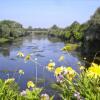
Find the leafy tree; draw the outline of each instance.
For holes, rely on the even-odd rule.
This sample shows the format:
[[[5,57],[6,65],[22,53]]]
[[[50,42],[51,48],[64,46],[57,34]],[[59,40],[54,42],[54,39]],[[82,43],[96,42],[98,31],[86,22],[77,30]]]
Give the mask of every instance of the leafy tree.
[[[8,26],[6,25],[1,25],[0,29],[1,31],[1,37],[8,37],[9,36],[10,30]]]
[[[58,28],[58,26],[56,25],[54,25],[50,28],[53,30],[59,29]]]
[[[15,38],[25,35],[26,33],[24,29],[20,23],[14,21],[6,20],[2,20],[4,21],[0,21],[0,38],[7,38],[14,37]]]
[[[74,32],[74,36],[76,40],[81,40],[83,36],[82,32]]]
[[[90,61],[90,59],[93,60],[90,58],[93,58],[95,54],[99,51],[100,51],[100,6],[95,12],[90,19],[85,25],[87,25],[88,26],[86,30],[85,31],[84,39],[83,44],[83,49],[81,50],[85,49],[83,50],[85,51],[81,51],[89,58]],[[100,61],[99,62],[100,64]]]
[[[65,38],[69,39],[71,35],[70,31],[67,31],[65,34]]]
[[[78,31],[80,27],[80,25],[76,20],[75,23],[74,21],[70,27],[70,31],[73,33]]]

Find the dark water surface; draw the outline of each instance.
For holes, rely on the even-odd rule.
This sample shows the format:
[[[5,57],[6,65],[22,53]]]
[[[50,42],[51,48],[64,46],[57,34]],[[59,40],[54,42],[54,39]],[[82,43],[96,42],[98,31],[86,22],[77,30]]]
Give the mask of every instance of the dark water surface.
[[[57,66],[65,65],[66,62],[67,67],[68,66],[72,66],[75,70],[78,70],[77,64],[78,60],[78,58],[75,52],[69,55],[68,53],[61,51],[61,49],[64,45],[64,42],[63,42],[56,38],[49,38],[45,36],[37,35],[31,35],[26,37],[20,38],[16,40],[12,43],[11,43],[0,45],[0,78],[6,79],[6,78],[10,77],[15,77],[17,82],[18,82],[22,90],[26,88],[26,82],[30,80],[31,80],[35,81],[36,71],[36,64],[33,63],[29,61],[30,62],[25,63],[23,59],[21,58],[17,58],[16,56],[18,52],[19,51],[23,52],[26,55],[30,53],[32,53],[32,55],[33,59],[37,58],[37,61],[40,65],[37,66],[37,72],[38,80],[40,84],[37,85],[41,86],[46,87],[52,82],[55,80],[53,73],[47,71],[45,68],[49,61],[51,59],[56,62],[56,66],[59,67]],[[58,60],[61,55],[64,55],[65,57],[65,62],[60,62]],[[19,76],[18,72],[15,72],[19,70],[20,69],[24,70],[25,74],[21,76]]]

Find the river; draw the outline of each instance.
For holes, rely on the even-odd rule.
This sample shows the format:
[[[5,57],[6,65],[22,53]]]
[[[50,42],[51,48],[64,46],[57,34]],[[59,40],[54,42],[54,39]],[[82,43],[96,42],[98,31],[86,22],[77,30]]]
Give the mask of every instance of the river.
[[[47,71],[46,67],[49,62],[52,59],[55,63],[56,61],[56,67],[61,66],[72,66],[77,72],[79,68],[77,64],[77,63],[79,60],[79,59],[76,52],[69,53],[69,54],[61,50],[65,44],[64,42],[59,39],[55,38],[48,38],[47,36],[43,35],[29,35],[31,36],[22,37],[18,39],[17,39],[12,43],[8,43],[1,45],[0,46],[0,78],[5,79],[9,78],[14,77],[18,83],[21,89],[22,90],[26,88],[26,85],[27,81],[32,80],[35,82],[36,70],[36,66],[37,66],[37,72],[38,82],[38,86],[43,87],[48,87],[49,84],[55,81],[56,81],[55,77],[52,72]],[[31,53],[32,55],[33,60],[37,58],[37,62],[40,64],[38,65],[29,61],[26,64],[22,58],[18,58],[17,55],[18,51],[20,51],[24,53],[26,55]],[[59,62],[58,60],[61,55],[64,55],[65,59],[64,62]],[[18,73],[18,69],[19,71],[20,69],[24,70],[24,75],[21,75],[21,77]]]

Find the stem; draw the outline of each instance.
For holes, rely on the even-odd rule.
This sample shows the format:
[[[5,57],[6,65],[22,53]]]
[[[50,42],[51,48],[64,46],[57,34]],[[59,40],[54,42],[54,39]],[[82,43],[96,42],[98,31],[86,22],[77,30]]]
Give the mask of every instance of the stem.
[[[45,72],[45,67],[43,67],[43,71],[44,83],[44,88],[45,86],[45,74],[44,70]]]
[[[100,54],[100,51],[96,52],[96,53],[92,62],[94,63],[94,61],[95,61],[98,54],[99,52]]]
[[[36,85],[37,83],[37,61],[36,63]]]
[[[38,60],[33,60],[31,57],[31,61],[35,64],[36,72],[35,74],[36,78],[35,77],[36,85],[38,80],[37,74],[38,76],[38,74],[37,70],[38,72],[37,67],[39,66],[43,66],[41,65],[36,61]]]

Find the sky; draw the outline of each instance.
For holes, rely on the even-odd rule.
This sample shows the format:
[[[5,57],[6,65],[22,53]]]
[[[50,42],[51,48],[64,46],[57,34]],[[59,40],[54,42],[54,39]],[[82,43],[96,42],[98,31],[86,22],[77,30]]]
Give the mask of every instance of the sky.
[[[40,27],[42,28],[46,28],[50,27],[55,24],[59,26],[60,27],[66,27],[70,25],[73,21],[77,21],[81,23],[83,23],[89,20],[90,16],[92,16],[95,11],[99,6],[100,8],[100,0],[0,0],[0,20],[13,20],[18,22],[22,24],[23,24],[24,27],[32,26],[34,28]]]

